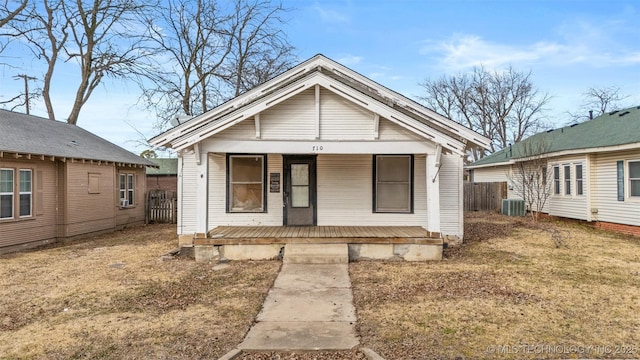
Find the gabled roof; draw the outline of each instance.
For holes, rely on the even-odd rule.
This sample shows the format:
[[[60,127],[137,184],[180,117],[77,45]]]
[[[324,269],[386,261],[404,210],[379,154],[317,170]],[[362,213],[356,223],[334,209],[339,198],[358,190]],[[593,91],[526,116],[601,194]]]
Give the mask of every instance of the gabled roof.
[[[588,121],[536,134],[508,148],[504,148],[471,164],[467,168],[474,168],[492,166],[512,163],[532,155],[529,149],[536,148],[538,144],[542,144],[538,148],[544,147],[543,155],[548,157],[572,153],[585,153],[605,151],[628,148],[640,148],[640,105],[632,108],[609,112]]]
[[[0,152],[16,154],[16,156],[44,156],[65,159],[88,160],[116,163],[130,165],[150,166],[155,167],[157,165],[79,127],[75,125],[34,116],[4,110],[0,110]]]
[[[181,150],[255,115],[266,109],[310,88],[319,85],[383,117],[404,127],[425,138],[441,144],[443,148],[462,154],[467,147],[488,147],[490,141],[479,134],[395,92],[324,56],[319,54],[259,86],[213,109],[171,129],[151,139],[150,143],[155,146],[163,146]]]
[[[149,175],[157,176],[162,175],[177,175],[178,171],[178,158],[156,158],[150,160],[158,166],[158,168],[148,168],[146,174]]]

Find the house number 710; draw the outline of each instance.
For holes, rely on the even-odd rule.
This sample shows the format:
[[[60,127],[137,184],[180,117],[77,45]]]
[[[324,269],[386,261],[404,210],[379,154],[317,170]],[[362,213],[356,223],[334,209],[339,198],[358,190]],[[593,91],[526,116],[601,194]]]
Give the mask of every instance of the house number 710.
[[[321,151],[323,150],[323,146],[319,145],[321,146],[312,146],[312,151]]]

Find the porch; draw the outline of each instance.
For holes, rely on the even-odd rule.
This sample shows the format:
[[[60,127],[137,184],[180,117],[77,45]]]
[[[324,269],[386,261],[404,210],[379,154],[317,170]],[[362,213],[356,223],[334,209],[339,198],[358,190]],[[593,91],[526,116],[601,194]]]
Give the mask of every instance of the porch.
[[[420,226],[219,226],[207,232],[207,238],[197,238],[193,240],[193,245],[257,245],[280,244],[310,243],[323,244],[382,244],[399,245],[404,244],[427,245],[442,245],[443,241],[439,233],[428,231]]]

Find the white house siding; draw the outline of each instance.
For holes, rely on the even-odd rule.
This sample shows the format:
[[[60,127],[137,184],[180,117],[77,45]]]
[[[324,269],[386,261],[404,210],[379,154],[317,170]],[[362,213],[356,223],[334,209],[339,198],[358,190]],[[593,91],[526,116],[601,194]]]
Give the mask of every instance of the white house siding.
[[[463,235],[463,215],[462,200],[463,194],[462,181],[463,183],[462,172],[463,160],[459,155],[451,154],[445,155],[443,154],[441,158],[442,165],[439,172],[440,196],[440,211],[441,221],[440,226],[441,232],[444,236],[451,235],[456,236],[462,239]]]
[[[374,129],[374,115],[370,112],[338,95],[326,89],[322,88],[320,92],[320,138],[324,140],[369,140],[373,139]]]
[[[597,214],[593,214],[593,220],[598,221],[640,226],[640,199],[628,198],[628,169],[626,161],[631,160],[640,160],[640,149],[633,151],[602,153],[593,155],[592,172],[592,177],[593,187],[591,208],[597,209]],[[621,160],[625,161],[625,190],[626,194],[624,201],[617,201],[617,173],[616,162]]]
[[[280,192],[271,194],[268,183],[266,187],[267,195],[267,212],[261,213],[226,213],[226,154],[209,154],[208,158],[209,164],[209,173],[208,184],[209,188],[208,211],[208,229],[218,226],[281,226],[283,222],[282,189],[282,181]],[[282,156],[279,154],[269,154],[267,157],[267,181],[269,181],[269,173],[278,173],[282,174]]]
[[[261,136],[262,139],[272,139],[281,140],[285,139],[296,140],[304,140],[315,139],[316,120],[315,89],[309,89],[289,99],[266,110],[260,114]],[[252,137],[255,138],[255,130]]]
[[[409,130],[397,125],[390,121],[384,118],[379,118],[379,139],[382,140],[423,140],[425,139],[413,133]]]
[[[320,154],[317,159],[317,195],[318,203],[317,215],[318,225],[347,226],[427,226],[427,220],[425,165],[425,155],[416,155],[414,159],[414,214],[406,214],[373,213],[372,209],[373,155],[350,155],[332,154],[328,155]]]
[[[545,209],[550,215],[583,220],[589,220],[588,207],[589,180],[586,154],[578,156],[573,156],[554,158],[547,161],[551,172],[550,177],[552,184],[551,189],[552,193],[548,200],[548,207]],[[577,195],[575,176],[575,165],[583,164],[583,195]],[[560,195],[553,194],[553,166],[560,166]],[[565,195],[564,170],[564,165],[570,165],[571,177],[571,195]]]
[[[508,174],[509,170],[508,166],[503,165],[501,166],[490,167],[474,169],[473,172],[473,181],[478,183],[481,182],[508,182]]]
[[[252,119],[245,120],[237,124],[222,131],[214,136],[214,138],[223,139],[232,139],[236,140],[245,139],[255,139],[256,135],[255,128],[255,122],[254,118],[250,118]]]
[[[178,166],[178,200],[180,204],[178,207],[178,222],[177,226],[179,235],[192,233],[196,233],[197,219],[197,193],[195,185],[197,181],[197,173],[196,160],[192,152],[185,152],[179,157]]]

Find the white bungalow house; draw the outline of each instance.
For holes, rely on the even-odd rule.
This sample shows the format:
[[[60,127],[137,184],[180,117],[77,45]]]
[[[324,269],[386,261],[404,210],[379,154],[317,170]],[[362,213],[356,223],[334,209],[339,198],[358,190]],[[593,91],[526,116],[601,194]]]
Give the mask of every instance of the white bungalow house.
[[[508,198],[520,198],[512,181],[518,178],[514,173],[517,165],[530,160],[526,153],[527,144],[544,144],[544,151],[539,155],[546,160],[549,198],[541,212],[554,216],[583,220],[594,223],[599,227],[640,236],[640,106],[604,114],[586,122],[540,133],[477,161],[467,167],[472,182],[509,182]]]
[[[488,139],[357,73],[321,55],[317,55],[263,84],[207,112],[193,118],[151,139],[153,145],[174,148],[178,153],[178,191],[179,195],[178,230],[181,245],[189,245],[199,238],[223,238],[215,229],[235,227],[262,227],[262,237],[277,238],[265,227],[303,227],[308,230],[297,236],[328,234],[352,237],[373,227],[418,227],[424,230],[424,237],[461,241],[463,237],[462,186],[463,157],[470,147],[488,147]]]

